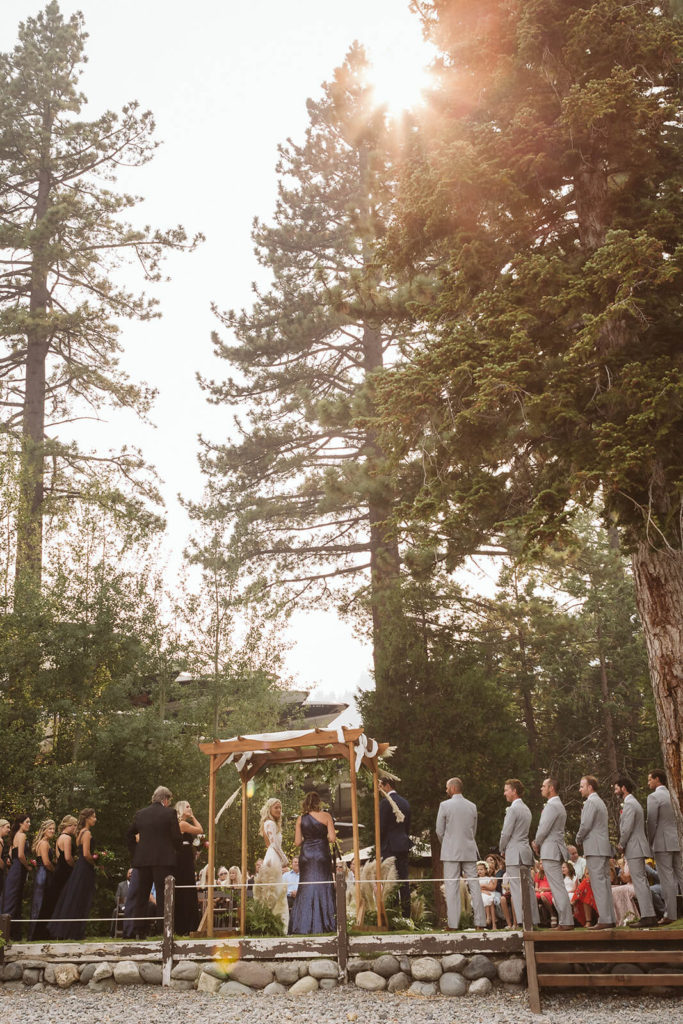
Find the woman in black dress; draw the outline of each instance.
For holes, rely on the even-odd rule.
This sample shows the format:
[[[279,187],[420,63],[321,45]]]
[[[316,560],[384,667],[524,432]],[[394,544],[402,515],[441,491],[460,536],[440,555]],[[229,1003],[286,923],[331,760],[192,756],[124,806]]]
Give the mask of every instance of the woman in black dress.
[[[196,887],[194,841],[195,837],[203,833],[202,827],[194,815],[188,801],[178,801],[175,806],[179,821],[182,843],[178,858],[176,872],[176,883],[178,887],[188,886],[192,888],[178,888],[176,892],[175,913],[175,933],[182,935],[188,935],[198,927],[200,919],[198,895]]]
[[[48,935],[46,918],[50,918],[54,905],[52,894],[55,865],[51,841],[54,836],[56,828],[54,820],[48,819],[42,822],[32,846],[37,865],[34,881],[31,911],[31,923],[29,927],[28,936],[29,941],[47,939]]]
[[[316,934],[334,931],[336,926],[334,891],[330,847],[337,839],[331,814],[322,810],[321,800],[318,793],[314,791],[307,794],[303,802],[302,813],[297,819],[295,831],[295,844],[301,848],[299,859],[300,875],[299,885],[289,921],[289,934]]]
[[[11,826],[8,820],[4,818],[0,820],[0,908],[2,904],[2,897],[4,889],[4,884],[7,872],[9,868],[9,836],[11,832]]]
[[[66,815],[59,824],[56,846],[57,859],[52,888],[53,905],[50,914],[44,916],[51,916],[58,900],[70,876],[75,864],[75,835],[78,823],[76,818],[72,815]]]
[[[12,825],[10,846],[11,850],[11,861],[4,888],[2,906],[2,913],[6,914],[15,919],[12,924],[10,933],[12,940],[21,941],[22,933],[21,916],[23,893],[26,878],[29,868],[27,857],[27,835],[31,822],[28,813],[17,817]]]
[[[96,822],[96,811],[90,807],[80,811],[76,833],[76,844],[79,855],[72,873],[57,902],[52,920],[48,926],[48,933],[54,939],[65,939],[82,940],[85,935],[87,922],[95,890],[95,846],[92,836],[92,829]]]

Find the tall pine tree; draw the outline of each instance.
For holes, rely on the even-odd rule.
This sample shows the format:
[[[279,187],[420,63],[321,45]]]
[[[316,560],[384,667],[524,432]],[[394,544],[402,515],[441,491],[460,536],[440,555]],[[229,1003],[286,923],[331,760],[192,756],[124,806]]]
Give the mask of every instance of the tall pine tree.
[[[476,522],[480,531],[494,533],[511,520],[524,527],[530,540],[553,541],[569,523],[576,508],[601,496],[608,525],[615,526],[632,558],[639,611],[643,623],[662,747],[676,805],[683,808],[683,541],[682,372],[680,343],[683,267],[681,179],[683,137],[680,113],[681,28],[666,2],[611,0],[541,0],[519,5],[490,0],[475,5],[458,0],[416,3],[444,56],[435,101],[415,147],[400,227],[394,239],[397,265],[432,271],[440,282],[440,297],[429,312],[440,335],[405,372],[394,377],[385,393],[385,423],[402,425],[396,448],[402,456],[416,452],[426,470],[426,482],[415,508],[419,520],[425,509],[445,527],[456,550]]]
[[[290,141],[279,150],[279,200],[272,225],[256,222],[253,235],[260,263],[272,273],[272,284],[258,294],[251,310],[223,315],[221,321],[234,340],[215,339],[216,354],[230,363],[236,373],[225,382],[206,382],[211,401],[237,406],[239,440],[218,445],[206,444],[202,462],[215,497],[208,516],[223,515],[235,520],[245,559],[253,566],[265,566],[297,603],[331,593],[335,581],[362,579],[372,619],[377,691],[386,695],[402,641],[399,544],[392,522],[396,496],[375,429],[358,426],[358,415],[373,410],[373,379],[402,342],[408,343],[403,299],[395,279],[386,276],[377,254],[391,214],[394,144],[384,113],[374,105],[363,48],[355,44],[318,101],[308,100],[310,122],[303,145]]]

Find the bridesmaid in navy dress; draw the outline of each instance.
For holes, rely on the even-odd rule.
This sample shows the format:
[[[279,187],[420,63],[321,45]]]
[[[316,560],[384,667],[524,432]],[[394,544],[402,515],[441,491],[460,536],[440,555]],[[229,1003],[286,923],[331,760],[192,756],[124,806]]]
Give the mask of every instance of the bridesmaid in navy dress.
[[[333,819],[329,813],[322,810],[320,795],[314,791],[307,794],[303,802],[302,813],[296,821],[295,844],[301,848],[299,859],[300,873],[299,885],[290,916],[289,934],[315,934],[335,931],[336,925],[334,891],[330,845],[336,841]]]
[[[2,897],[4,889],[4,884],[7,872],[9,868],[9,837],[11,830],[11,826],[8,820],[4,818],[0,820],[0,908],[2,904]]]
[[[48,933],[54,939],[65,939],[82,940],[85,935],[87,922],[95,890],[95,847],[91,831],[96,822],[96,811],[90,807],[80,812],[78,821],[76,843],[79,855],[70,877],[57,903],[52,920],[48,926]]]
[[[72,815],[66,815],[59,824],[56,846],[57,859],[52,888],[52,907],[49,914],[43,916],[51,916],[62,892],[69,879],[75,864],[75,835],[78,824],[77,818]]]
[[[50,917],[54,906],[52,894],[55,866],[51,840],[54,836],[56,828],[54,820],[46,819],[41,825],[32,846],[37,865],[34,881],[31,909],[31,923],[29,927],[28,936],[29,941],[47,939],[47,923],[44,919]]]
[[[22,902],[24,886],[29,866],[26,854],[27,835],[31,822],[28,813],[16,818],[12,828],[11,849],[11,861],[3,893],[2,912],[15,919],[21,919]],[[22,926],[19,920],[13,920],[10,933],[12,940],[21,941],[22,933]]]

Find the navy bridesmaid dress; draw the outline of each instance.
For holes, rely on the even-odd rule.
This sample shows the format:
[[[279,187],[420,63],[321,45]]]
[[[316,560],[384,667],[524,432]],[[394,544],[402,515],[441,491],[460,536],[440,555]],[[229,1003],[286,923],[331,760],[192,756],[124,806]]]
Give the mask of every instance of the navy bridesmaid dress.
[[[28,937],[29,941],[47,939],[48,935],[46,918],[50,919],[55,905],[54,893],[54,871],[49,871],[40,859],[35,875],[31,911],[31,923],[29,927]],[[54,861],[54,853],[50,847],[49,858],[52,864]]]
[[[2,909],[3,914],[7,914],[14,919],[21,919],[23,892],[27,874],[27,870],[19,859],[17,847],[13,847],[11,853],[11,861],[3,892]],[[10,933],[11,937],[14,941],[21,941],[22,933],[22,925],[19,921],[13,920]]]
[[[81,847],[80,854],[56,905],[52,920],[48,925],[48,933],[54,939],[63,939],[82,940],[85,936],[87,923],[95,891],[95,867],[83,856]],[[90,848],[91,854],[95,852],[95,843],[91,840]]]
[[[302,843],[299,857],[300,875],[299,885],[290,916],[289,927],[289,934],[315,934],[335,931],[336,925],[334,890],[331,856],[326,825],[318,821],[310,814],[303,814],[301,820]],[[312,882],[317,884],[303,884]]]

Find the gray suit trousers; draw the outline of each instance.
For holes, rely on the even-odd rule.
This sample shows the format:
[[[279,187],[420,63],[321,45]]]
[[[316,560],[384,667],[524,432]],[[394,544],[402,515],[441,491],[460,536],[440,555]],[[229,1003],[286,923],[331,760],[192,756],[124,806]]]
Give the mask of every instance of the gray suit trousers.
[[[483,928],[486,924],[486,916],[481,893],[481,887],[477,876],[476,862],[443,861],[448,923],[449,928],[458,929],[460,925],[461,906],[460,889],[460,881],[461,873],[466,877],[473,909],[475,927]]]
[[[505,866],[510,880],[510,892],[517,922],[521,928],[523,925],[523,916],[522,883],[520,873],[522,865],[516,864],[510,864]],[[538,925],[540,921],[539,911],[533,884],[529,876],[529,887],[532,916],[532,921],[534,925]]]
[[[645,870],[645,858],[641,857],[628,858],[628,865],[631,875],[637,902],[639,907],[640,917],[651,917],[655,915],[650,889]]]
[[[550,886],[559,925],[565,926],[574,924],[573,913],[569,896],[565,887],[561,868],[562,862],[558,860],[546,859],[542,861],[545,874]]]
[[[600,856],[585,855],[586,862],[589,873],[591,886],[598,911],[598,919],[599,923],[616,925],[616,919],[613,900],[608,857]]]
[[[655,855],[657,868],[665,904],[665,916],[672,920],[676,920],[678,916],[677,909],[677,895],[679,888],[683,894],[683,867],[681,853],[670,851],[656,851]]]

